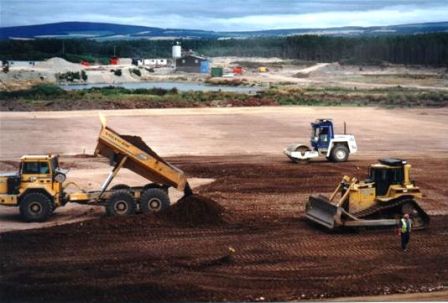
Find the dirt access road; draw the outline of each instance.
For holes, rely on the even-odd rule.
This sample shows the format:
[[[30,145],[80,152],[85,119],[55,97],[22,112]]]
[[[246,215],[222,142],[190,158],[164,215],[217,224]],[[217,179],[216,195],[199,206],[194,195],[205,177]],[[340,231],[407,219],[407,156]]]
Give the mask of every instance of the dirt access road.
[[[448,116],[448,108],[434,109],[386,109],[346,107],[283,107],[172,109],[122,110],[102,111],[108,119],[108,124],[118,132],[141,136],[156,151],[163,156],[194,155],[257,155],[261,154],[278,155],[289,144],[295,142],[309,142],[310,132],[310,123],[317,118],[333,118],[337,133],[343,133],[343,121],[347,122],[349,133],[355,133],[361,156],[414,156],[418,155],[433,156],[448,155],[448,141],[443,139],[447,130],[446,120]],[[100,127],[97,111],[74,111],[70,112],[0,112],[0,160],[16,160],[24,154],[48,153],[73,154],[93,153]]]

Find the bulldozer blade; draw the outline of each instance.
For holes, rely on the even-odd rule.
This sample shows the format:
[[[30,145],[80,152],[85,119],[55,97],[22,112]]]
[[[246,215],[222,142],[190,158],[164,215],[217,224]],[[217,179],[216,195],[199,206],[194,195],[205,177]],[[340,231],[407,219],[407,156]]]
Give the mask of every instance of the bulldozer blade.
[[[313,195],[309,197],[309,200],[306,205],[305,214],[306,218],[329,229],[333,229],[337,226],[340,221],[341,211],[340,207],[333,205],[326,197]]]

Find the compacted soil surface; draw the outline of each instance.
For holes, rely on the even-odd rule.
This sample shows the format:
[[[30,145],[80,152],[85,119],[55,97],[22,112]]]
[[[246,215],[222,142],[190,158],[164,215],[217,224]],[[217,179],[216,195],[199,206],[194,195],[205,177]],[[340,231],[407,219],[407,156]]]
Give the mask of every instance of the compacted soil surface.
[[[370,229],[340,232],[330,232],[309,223],[303,217],[304,204],[310,194],[320,192],[328,194],[335,188],[344,174],[365,178],[368,165],[376,159],[352,160],[341,165],[318,160],[307,164],[292,164],[285,157],[269,156],[224,156],[220,157],[182,157],[167,159],[192,177],[216,179],[213,183],[199,187],[193,196],[182,199],[166,212],[153,215],[136,215],[122,218],[100,216],[92,220],[43,229],[4,233],[0,234],[0,301],[5,302],[80,302],[228,301],[284,301],[401,293],[430,292],[448,289],[448,191],[446,187],[448,159],[444,158],[423,159],[408,159],[413,166],[412,177],[421,188],[424,196],[420,204],[431,216],[430,228],[412,233],[409,251],[404,253],[399,248],[400,240],[395,230]]]

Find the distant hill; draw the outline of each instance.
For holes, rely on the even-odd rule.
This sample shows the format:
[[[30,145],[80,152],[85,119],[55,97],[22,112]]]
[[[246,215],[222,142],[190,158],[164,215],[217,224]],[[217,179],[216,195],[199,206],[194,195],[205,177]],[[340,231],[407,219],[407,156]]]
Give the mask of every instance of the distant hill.
[[[8,27],[0,27],[0,40],[15,39],[56,38],[81,38],[99,40],[154,39],[202,39],[206,38],[213,39],[231,39],[229,38],[242,39],[256,37],[268,37],[312,34],[321,35],[344,36],[367,36],[412,34],[436,32],[448,32],[448,22],[426,23],[385,26],[363,27],[343,27],[319,29],[291,29],[233,32],[223,32],[183,29],[168,29],[153,27],[126,25],[103,23],[81,22],[64,22],[58,23],[24,26]]]

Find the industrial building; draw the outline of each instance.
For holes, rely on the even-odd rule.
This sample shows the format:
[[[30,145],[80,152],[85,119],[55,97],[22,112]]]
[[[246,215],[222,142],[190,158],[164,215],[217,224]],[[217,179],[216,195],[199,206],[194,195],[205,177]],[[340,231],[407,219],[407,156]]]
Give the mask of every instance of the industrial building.
[[[180,71],[192,73],[208,73],[209,71],[209,62],[207,58],[195,55],[190,54],[176,59],[176,71]]]

